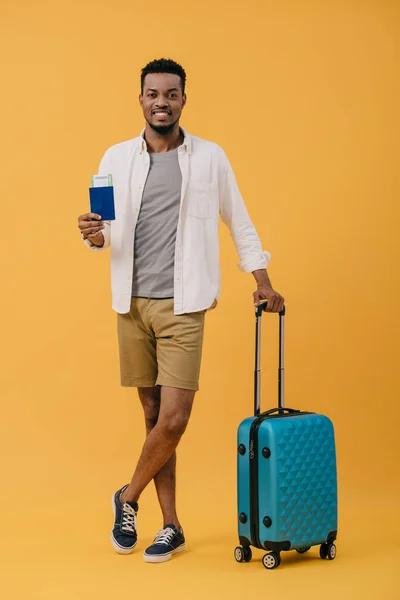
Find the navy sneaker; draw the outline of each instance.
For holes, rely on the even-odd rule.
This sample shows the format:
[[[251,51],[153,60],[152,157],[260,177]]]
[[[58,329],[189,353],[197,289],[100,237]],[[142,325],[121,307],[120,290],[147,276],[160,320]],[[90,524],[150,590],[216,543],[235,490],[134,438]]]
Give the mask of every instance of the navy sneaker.
[[[159,563],[167,561],[171,559],[172,555],[181,552],[185,550],[185,539],[183,533],[178,530],[173,524],[167,524],[164,529],[160,530],[156,535],[151,547],[147,548],[144,554],[144,559],[146,562]]]
[[[128,502],[122,503],[120,499],[121,495],[129,485],[126,485],[116,492],[112,498],[112,504],[114,515],[114,526],[111,535],[111,542],[115,550],[120,554],[131,554],[137,543],[137,535],[136,520],[138,509],[138,504],[133,502]]]

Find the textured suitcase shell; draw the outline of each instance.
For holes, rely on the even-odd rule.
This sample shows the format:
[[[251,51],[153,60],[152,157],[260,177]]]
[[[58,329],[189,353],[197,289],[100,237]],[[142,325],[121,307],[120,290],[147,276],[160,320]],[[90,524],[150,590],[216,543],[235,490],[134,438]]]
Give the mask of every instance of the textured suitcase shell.
[[[335,539],[337,528],[337,481],[334,431],[332,423],[328,417],[316,414],[300,414],[295,416],[281,415],[267,418],[259,425],[256,447],[250,449],[250,433],[255,416],[244,420],[238,429],[238,445],[245,446],[245,454],[238,453],[238,497],[239,537],[244,544],[262,547],[268,549],[301,549]],[[258,516],[251,513],[250,486],[254,489],[258,487]],[[250,464],[252,460],[258,461],[256,486],[251,480],[251,469]],[[267,459],[263,454],[263,448],[269,448],[270,454]],[[256,524],[254,520],[258,522],[258,539],[255,539]]]

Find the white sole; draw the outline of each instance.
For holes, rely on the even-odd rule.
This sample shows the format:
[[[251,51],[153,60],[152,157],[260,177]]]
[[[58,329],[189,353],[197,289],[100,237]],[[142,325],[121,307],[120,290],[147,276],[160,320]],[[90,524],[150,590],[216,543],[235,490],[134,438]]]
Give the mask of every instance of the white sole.
[[[168,553],[164,555],[149,555],[145,552],[143,556],[145,562],[154,563],[160,563],[165,562],[171,559],[172,555],[182,552],[185,550],[185,544],[183,544],[177,548],[169,553]]]
[[[110,539],[113,547],[116,552],[123,555],[128,555],[132,553],[137,543],[137,539],[136,541],[132,547],[128,549],[124,548],[118,544],[113,535],[113,533],[111,533]],[[115,521],[116,513],[115,498],[115,494],[113,494],[112,499],[112,508],[114,517],[114,521]]]

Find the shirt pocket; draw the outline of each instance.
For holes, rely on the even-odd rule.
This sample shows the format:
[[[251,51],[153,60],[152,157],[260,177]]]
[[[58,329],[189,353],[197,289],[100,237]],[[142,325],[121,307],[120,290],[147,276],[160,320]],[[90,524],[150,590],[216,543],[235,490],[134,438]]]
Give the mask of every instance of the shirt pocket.
[[[218,184],[213,182],[201,181],[190,181],[188,185],[188,214],[199,219],[206,219],[215,218],[218,214]]]

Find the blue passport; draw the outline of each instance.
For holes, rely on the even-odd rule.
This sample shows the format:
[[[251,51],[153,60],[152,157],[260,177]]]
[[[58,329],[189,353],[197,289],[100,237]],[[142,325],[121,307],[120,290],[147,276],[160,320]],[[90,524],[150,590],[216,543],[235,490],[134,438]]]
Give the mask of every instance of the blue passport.
[[[102,187],[93,187],[89,188],[90,200],[90,211],[93,213],[99,214],[103,220],[115,220],[115,214],[114,195],[113,186],[106,186]]]

